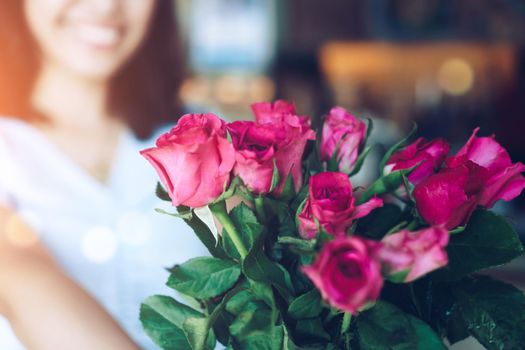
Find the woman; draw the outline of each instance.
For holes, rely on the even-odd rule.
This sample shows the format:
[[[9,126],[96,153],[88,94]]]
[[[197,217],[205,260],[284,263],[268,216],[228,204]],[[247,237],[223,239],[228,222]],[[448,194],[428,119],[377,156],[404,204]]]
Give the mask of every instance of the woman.
[[[0,349],[46,349],[116,349],[155,348],[144,334],[138,320],[139,303],[148,295],[170,293],[160,288],[167,277],[162,268],[203,253],[201,245],[181,222],[155,214],[153,209],[160,204],[154,196],[155,174],[137,152],[150,145],[152,133],[177,115],[175,97],[180,78],[181,65],[177,55],[172,3],[167,0],[1,0],[0,5],[0,116],[0,190]]]

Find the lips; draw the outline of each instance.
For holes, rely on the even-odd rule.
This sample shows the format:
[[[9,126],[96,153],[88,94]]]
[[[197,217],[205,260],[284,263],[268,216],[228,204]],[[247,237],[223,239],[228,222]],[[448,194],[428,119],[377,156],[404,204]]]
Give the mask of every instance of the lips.
[[[98,48],[111,48],[115,47],[118,43],[121,37],[121,31],[118,26],[108,25],[103,25],[91,23],[75,23],[75,30],[80,39],[84,42],[91,46]]]

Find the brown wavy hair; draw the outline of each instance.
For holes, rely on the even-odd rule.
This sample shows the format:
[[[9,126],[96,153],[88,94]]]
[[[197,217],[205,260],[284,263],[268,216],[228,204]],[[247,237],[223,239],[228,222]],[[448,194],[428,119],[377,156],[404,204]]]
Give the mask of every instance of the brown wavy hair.
[[[181,47],[176,22],[173,1],[169,0],[156,1],[156,7],[149,30],[143,42],[132,58],[117,72],[110,82],[109,110],[127,123],[138,137],[143,139],[149,137],[154,130],[164,124],[175,121],[180,112],[180,102],[177,97],[177,92],[184,75],[184,64],[181,53]],[[24,0],[0,0],[0,115],[14,117],[30,121],[40,118],[45,118],[34,111],[30,103],[30,98],[34,82],[39,71],[40,61],[39,50],[31,35],[24,16],[23,6]]]

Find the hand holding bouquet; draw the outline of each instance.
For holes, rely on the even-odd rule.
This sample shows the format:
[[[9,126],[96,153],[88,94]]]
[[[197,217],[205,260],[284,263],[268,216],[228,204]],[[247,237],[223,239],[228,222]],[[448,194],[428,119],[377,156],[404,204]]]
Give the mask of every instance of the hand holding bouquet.
[[[507,152],[491,137],[477,137],[477,128],[468,142],[454,155],[450,156],[447,141],[440,139],[428,141],[421,138],[410,144],[411,135],[391,148],[380,163],[381,175],[368,188],[355,189],[350,178],[358,173],[371,147],[367,142],[373,124],[363,122],[339,107],[332,108],[318,133],[313,130],[309,118],[297,115],[294,106],[284,101],[253,104],[255,121],[239,121],[228,124],[213,114],[192,114],[183,116],[172,130],[158,139],[155,147],[141,152],[158,172],[162,185],[156,190],[159,197],[172,203],[178,209],[173,215],[183,218],[210,251],[210,256],[195,258],[171,268],[167,286],[196,300],[200,308],[193,308],[166,296],[152,296],[141,307],[141,319],[146,332],[163,349],[213,349],[218,341],[231,349],[445,349],[443,338],[452,344],[472,334],[488,349],[516,349],[525,344],[525,296],[512,286],[475,273],[486,268],[507,263],[524,252],[516,233],[503,218],[489,211],[498,200],[512,200],[525,189],[524,164],[512,162]],[[223,230],[218,236],[196,214],[194,209],[208,206]],[[234,196],[243,200],[229,211],[225,203]]]

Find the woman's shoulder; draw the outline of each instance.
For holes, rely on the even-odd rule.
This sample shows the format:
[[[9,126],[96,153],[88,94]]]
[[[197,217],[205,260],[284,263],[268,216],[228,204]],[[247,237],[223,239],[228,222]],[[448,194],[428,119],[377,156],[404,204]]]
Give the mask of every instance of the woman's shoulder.
[[[30,127],[28,123],[19,118],[11,116],[0,115],[0,146],[5,145],[9,142],[17,141],[22,141],[21,136],[29,131]]]

